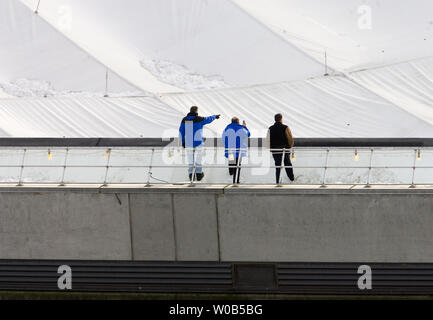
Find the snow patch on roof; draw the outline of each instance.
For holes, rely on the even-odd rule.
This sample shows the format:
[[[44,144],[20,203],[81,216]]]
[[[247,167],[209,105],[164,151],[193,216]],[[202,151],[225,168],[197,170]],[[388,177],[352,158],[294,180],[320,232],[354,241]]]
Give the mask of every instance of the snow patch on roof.
[[[230,85],[225,82],[222,76],[218,75],[204,75],[196,73],[190,70],[185,66],[171,61],[154,59],[144,59],[140,61],[140,65],[154,75],[159,80],[165,83],[190,91],[196,90],[213,89],[230,87]]]
[[[69,91],[65,90],[56,90],[49,81],[34,79],[21,78],[7,83],[0,83],[0,90],[11,96],[22,98],[23,97],[74,97],[78,96],[87,97],[101,97],[106,94],[103,92]],[[108,92],[108,95],[112,97],[137,96],[151,96],[151,94],[140,91],[129,91],[125,92],[120,92],[112,93]]]

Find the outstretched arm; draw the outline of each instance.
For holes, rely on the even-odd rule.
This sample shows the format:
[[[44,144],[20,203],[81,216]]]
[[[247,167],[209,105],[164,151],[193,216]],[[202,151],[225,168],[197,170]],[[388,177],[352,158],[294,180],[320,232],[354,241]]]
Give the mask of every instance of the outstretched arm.
[[[208,124],[214,121],[214,120],[219,118],[219,115],[215,115],[211,116],[204,118],[203,123],[204,124]]]

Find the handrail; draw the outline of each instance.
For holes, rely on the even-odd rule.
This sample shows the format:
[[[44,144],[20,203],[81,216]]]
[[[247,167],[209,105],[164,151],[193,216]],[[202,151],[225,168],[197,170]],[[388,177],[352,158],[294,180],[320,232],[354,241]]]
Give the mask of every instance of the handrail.
[[[165,152],[172,153],[176,151],[183,156],[186,150],[195,148],[185,148],[168,146],[163,148],[135,147],[112,147],[108,148],[94,147],[58,147],[48,148],[33,147],[29,148],[15,147],[0,148],[0,159],[4,152],[11,150],[23,151],[19,163],[5,164],[0,160],[0,169],[9,168],[19,168],[19,176],[15,182],[18,187],[30,182],[24,173],[28,169],[62,168],[61,177],[57,181],[59,185],[65,185],[73,182],[65,181],[67,170],[75,168],[104,169],[103,178],[100,182],[102,187],[115,182],[108,180],[110,170],[117,169],[140,169],[147,170],[147,181],[143,181],[143,185],[151,185],[152,179],[162,183],[179,183],[179,181],[169,182],[152,176],[152,169],[181,169],[192,168],[193,173],[192,178],[189,182],[190,187],[200,183],[212,184],[212,181],[198,182],[194,179],[198,165],[195,152],[193,154],[193,162],[190,166],[186,161],[177,164],[159,163],[155,160],[158,152]],[[260,154],[266,158],[272,153],[280,153],[284,155],[280,167],[272,164],[236,163],[232,168],[243,169],[282,169],[291,168],[295,170],[322,169],[320,177],[314,185],[326,187],[329,169],[364,169],[368,170],[366,183],[357,182],[352,184],[360,184],[368,187],[372,184],[371,179],[372,170],[377,169],[403,169],[412,170],[410,186],[416,186],[415,171],[421,169],[433,169],[433,162],[423,165],[418,163],[424,153],[431,153],[433,158],[433,148],[428,147],[420,148],[373,147],[349,148],[345,147],[311,148],[294,147],[290,149],[277,149],[255,148]],[[330,164],[330,157],[340,152],[350,152],[354,154],[354,161],[358,161],[360,153],[364,159],[368,159],[367,164],[352,165],[348,164]],[[214,160],[220,152],[223,161],[226,150],[230,153],[246,153],[245,158],[249,158],[254,148],[223,148],[199,147],[204,153],[210,150],[214,152]],[[141,163],[142,159],[134,160],[127,164],[117,163],[112,161],[116,154],[120,155],[124,152],[129,155],[128,151],[134,151],[138,157],[145,154],[145,159],[150,160],[150,163]],[[323,154],[324,162],[319,164],[298,163],[300,156],[302,161],[308,158],[308,153]],[[204,161],[199,167],[207,170],[228,168],[228,164],[209,164]],[[412,163],[407,165],[394,164],[397,158],[401,153],[406,157],[412,157]],[[375,157],[384,156],[393,158],[394,163],[390,164],[374,164]],[[284,157],[293,154],[296,150],[297,161],[290,166],[284,166]],[[32,156],[40,156],[38,152],[47,152],[47,163],[43,163],[38,157],[38,162],[32,161]],[[75,151],[75,157],[89,157],[88,163],[75,163],[71,161]],[[61,156],[61,163],[49,163],[59,152]],[[100,164],[94,162],[94,157],[99,157],[103,150],[106,161],[98,160]],[[33,181],[30,183],[47,183],[44,179]],[[432,180],[429,184],[433,185],[433,170],[431,171]],[[392,183],[391,184],[407,184],[407,183]],[[267,184],[274,181],[270,180]],[[235,171],[239,174],[239,170]],[[8,181],[4,183],[12,183]]]

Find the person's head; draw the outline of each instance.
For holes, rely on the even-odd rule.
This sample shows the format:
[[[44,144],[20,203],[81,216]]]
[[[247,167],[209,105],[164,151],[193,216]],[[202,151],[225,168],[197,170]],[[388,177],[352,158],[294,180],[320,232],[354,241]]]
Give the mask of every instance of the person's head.
[[[232,124],[233,123],[235,123],[239,124],[240,122],[239,118],[235,116],[231,119]]]
[[[193,106],[190,108],[190,112],[193,113],[199,114],[198,113],[198,107],[197,106]]]
[[[275,122],[282,122],[283,117],[281,113],[279,113],[274,116]]]

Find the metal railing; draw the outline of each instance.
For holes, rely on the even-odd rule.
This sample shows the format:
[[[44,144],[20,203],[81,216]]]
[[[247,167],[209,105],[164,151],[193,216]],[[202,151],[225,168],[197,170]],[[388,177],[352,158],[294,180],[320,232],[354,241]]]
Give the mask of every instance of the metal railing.
[[[0,183],[21,186],[28,184],[57,184],[61,186],[69,184],[98,184],[103,187],[112,184],[139,184],[147,186],[154,184],[187,184],[191,186],[198,184],[218,184],[213,181],[204,180],[199,182],[194,179],[199,168],[211,170],[228,168],[228,164],[224,162],[224,148],[198,148],[202,153],[211,150],[214,154],[214,158],[221,157],[215,164],[200,164],[195,161],[189,164],[187,160],[181,163],[167,164],[162,161],[156,161],[157,154],[164,153],[174,153],[181,154],[185,159],[185,149],[176,147],[154,148],[100,148],[96,147],[84,148],[12,148],[0,148],[0,169],[19,169],[17,179],[2,180],[0,172]],[[363,169],[367,170],[366,182],[333,183],[331,184],[362,185],[368,187],[372,185],[371,177],[373,169],[411,170],[411,183],[394,182],[373,184],[409,184],[411,188],[415,186],[415,172],[419,169],[428,169],[431,176],[431,181],[423,184],[433,185],[433,165],[417,165],[423,153],[431,154],[433,159],[433,148],[387,148],[381,147],[379,148],[320,148],[264,149],[256,149],[264,157],[269,157],[270,152],[282,154],[282,161],[280,166],[257,164],[236,164],[231,167],[244,170],[265,168],[270,169],[281,169],[280,177],[284,174],[283,169],[290,168],[297,170],[321,170],[321,179],[313,183],[293,183],[303,185],[308,184],[324,186],[328,185],[327,179],[330,169],[344,169],[348,170]],[[406,158],[410,151],[412,160],[410,165],[374,165],[374,157],[379,151],[382,155],[396,151],[404,153]],[[70,169],[104,169],[103,178],[96,181],[67,181],[66,175]],[[109,180],[109,172],[115,169],[142,169],[146,178],[139,182],[128,182],[124,180]],[[157,177],[152,174],[155,169],[173,170],[178,169],[192,170],[192,180],[168,181]],[[330,155],[334,152],[340,152],[353,154],[353,161],[359,161],[359,154],[368,154],[367,165],[358,165],[330,164]],[[323,163],[311,165],[303,164],[298,165],[294,161],[297,155],[308,154],[308,152],[323,153]],[[113,152],[124,155],[133,152],[145,154],[144,158],[128,164],[112,164]],[[43,178],[44,171],[49,169],[60,169],[59,179],[51,179]],[[40,179],[29,179],[25,174],[25,169],[40,169]],[[4,163],[1,156],[8,156],[9,152],[15,152],[15,158],[9,163]],[[81,157],[88,160],[83,163],[71,162],[71,155],[74,151],[74,158]],[[291,166],[284,166],[284,156],[289,156],[293,162]],[[62,161],[52,162],[54,153],[57,158],[60,152]],[[269,179],[266,183],[254,183],[257,184],[274,184],[274,180]],[[42,161],[40,155],[46,153],[46,160]],[[249,159],[251,152],[248,152],[244,158]],[[102,153],[104,157],[103,162],[99,158]],[[91,153],[98,153],[92,159]],[[36,157],[40,162],[32,162]],[[239,150],[228,150],[233,153]],[[400,161],[395,156],[393,160]],[[281,179],[277,185],[281,185]],[[240,170],[236,170],[238,175]]]

